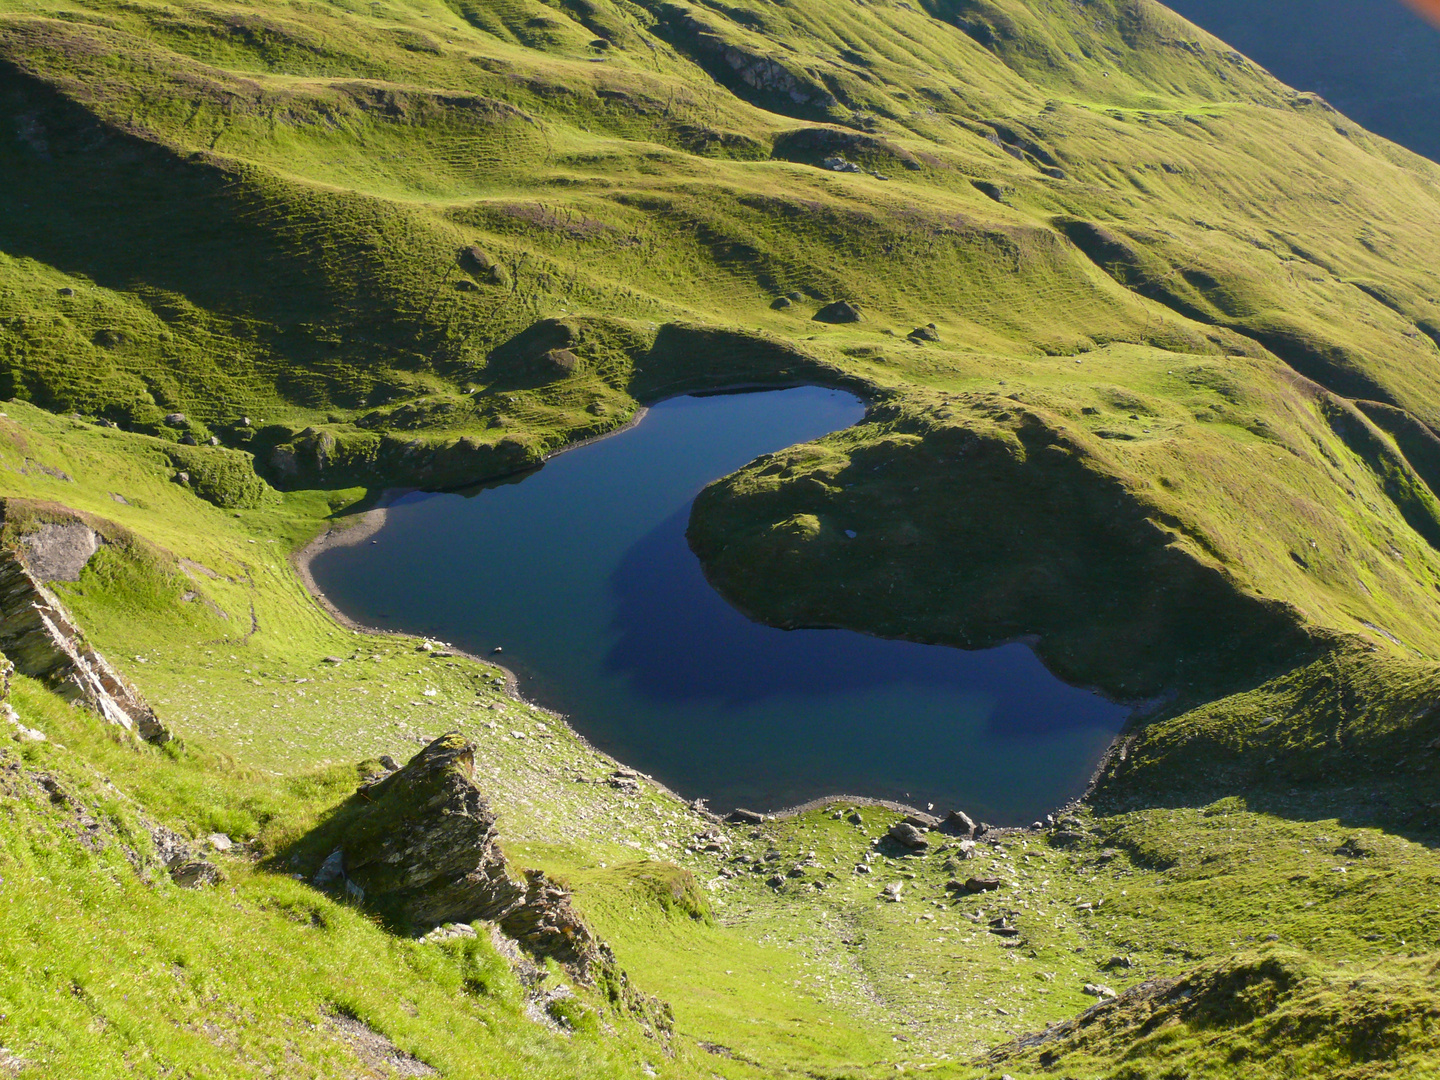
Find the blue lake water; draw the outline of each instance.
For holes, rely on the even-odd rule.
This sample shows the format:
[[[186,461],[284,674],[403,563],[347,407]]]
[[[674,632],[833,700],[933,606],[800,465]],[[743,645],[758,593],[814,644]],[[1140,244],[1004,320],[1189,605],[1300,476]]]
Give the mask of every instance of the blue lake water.
[[[358,622],[434,637],[479,654],[503,645],[502,661],[518,674],[524,696],[563,713],[593,744],[690,798],[707,797],[713,808],[770,810],[837,793],[896,799],[942,812],[956,807],[998,824],[1027,822],[1082,791],[1103,751],[1128,714],[1125,708],[1059,681],[1020,643],[977,652],[875,638],[844,630],[779,630],[751,622],[711,588],[684,537],[691,501],[705,485],[759,456],[851,425],[863,417],[863,403],[843,392],[805,387],[759,393],[680,397],[663,402],[627,431],[560,455],[532,474],[458,494],[411,494],[395,502],[373,544],[333,548],[313,561],[314,578],[333,603]]]

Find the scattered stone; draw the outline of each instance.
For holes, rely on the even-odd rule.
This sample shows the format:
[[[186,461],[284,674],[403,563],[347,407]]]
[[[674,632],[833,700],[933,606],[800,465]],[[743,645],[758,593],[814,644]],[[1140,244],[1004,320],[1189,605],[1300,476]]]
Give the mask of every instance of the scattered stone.
[[[221,441],[218,436],[211,436],[208,441],[208,445],[214,447],[221,445]]]
[[[397,772],[400,767],[392,756],[385,754],[381,754],[378,759],[379,764],[388,772]]]
[[[863,171],[860,165],[851,162],[839,155],[833,155],[824,159],[822,164],[824,168],[831,171],[851,173],[859,173]]]
[[[189,422],[186,414],[177,412],[164,415],[164,422],[167,426],[176,427],[183,427]]]
[[[614,788],[628,794],[638,794],[640,790],[640,775],[633,770],[623,767],[615,770],[613,774],[607,779],[607,783]]]
[[[164,826],[156,825],[150,831],[157,855],[161,862],[168,867],[190,860],[192,856],[189,843],[177,833]]]
[[[1115,991],[1107,986],[1100,984],[1086,983],[1083,988],[1083,992],[1088,995],[1103,999],[1112,999],[1117,996]]]
[[[784,885],[786,879],[777,874],[767,878],[767,883],[770,887],[778,889]]]
[[[925,326],[914,329],[906,336],[910,340],[918,343],[927,342],[938,342],[940,339],[935,324],[932,323]]]
[[[973,894],[999,890],[1004,883],[999,878],[984,878],[972,877],[967,879],[964,885],[965,891]]]
[[[448,923],[437,927],[425,934],[419,939],[424,943],[437,943],[450,940],[479,937],[477,933],[471,925],[457,923]]]
[[[926,849],[930,846],[923,833],[915,826],[906,821],[901,821],[892,826],[888,833],[889,837],[903,846],[917,851]]]
[[[893,882],[885,886],[881,894],[882,898],[890,902],[899,902],[903,888],[903,884],[899,882]]]
[[[365,1067],[367,1074],[408,1077],[425,1077],[438,1075],[435,1069],[412,1055],[401,1050],[387,1037],[356,1018],[342,1013],[332,1013],[325,1017],[326,1026],[340,1036]]]
[[[26,743],[43,742],[47,741],[46,735],[42,732],[24,725],[19,719],[13,708],[6,702],[0,709],[3,709],[5,719],[12,725],[12,739],[17,742]]]
[[[731,824],[753,825],[762,824],[765,819],[763,814],[737,807],[724,819]]]
[[[181,445],[192,446],[198,445],[197,441],[192,433],[188,432],[182,435],[179,441]]]
[[[772,309],[779,310],[789,309],[792,305],[792,301],[786,297],[781,296],[775,299],[770,305]]]
[[[74,288],[66,286],[68,287],[62,287],[58,289],[58,295],[62,297],[72,297],[76,294]]]
[[[867,875],[871,874],[872,870],[867,864],[861,863],[855,865],[855,874]]]
[[[862,320],[862,315],[858,308],[849,301],[839,300],[826,305],[819,310],[813,317],[813,321],[835,324],[845,324],[856,323]]]
[[[178,471],[174,478],[174,482],[182,486],[188,486],[190,483],[190,477],[187,471]]]
[[[213,833],[206,838],[206,842],[217,851],[225,852],[230,850],[234,847],[234,843],[228,835],[220,833]]]
[[[343,658],[335,656],[327,656],[323,658],[322,662],[334,665],[338,665],[344,662]]]
[[[206,860],[181,861],[170,867],[170,876],[177,885],[183,888],[197,889],[206,886],[216,886],[224,879],[219,868]]]
[[[804,294],[799,291],[791,291],[786,294],[786,298],[794,302],[801,302],[804,298]]]
[[[947,816],[942,827],[943,831],[955,835],[970,837],[975,833],[976,823],[965,812],[958,810],[952,810]]]
[[[1133,962],[1130,957],[1122,955],[1117,955],[1109,958],[1101,967],[1106,970],[1125,969],[1129,969],[1133,967]]]

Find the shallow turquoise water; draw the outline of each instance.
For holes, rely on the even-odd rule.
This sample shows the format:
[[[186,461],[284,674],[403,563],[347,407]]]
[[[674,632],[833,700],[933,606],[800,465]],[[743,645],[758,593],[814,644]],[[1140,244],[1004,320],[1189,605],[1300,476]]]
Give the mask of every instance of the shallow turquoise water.
[[[844,630],[781,631],[750,622],[710,588],[684,538],[691,500],[704,485],[764,454],[851,425],[863,416],[863,404],[851,395],[813,387],[768,392],[675,398],[655,406],[636,428],[564,454],[529,475],[461,494],[413,494],[395,504],[375,543],[326,551],[312,565],[317,583],[340,609],[361,622],[438,638],[481,654],[500,644],[527,697],[564,713],[592,743],[689,797],[707,797],[714,808],[774,809],[834,792],[894,799],[943,811],[955,807],[995,823],[1027,822],[1082,790],[1102,752],[1125,719],[1126,709],[1053,678],[1024,644],[975,652],[874,638]]]

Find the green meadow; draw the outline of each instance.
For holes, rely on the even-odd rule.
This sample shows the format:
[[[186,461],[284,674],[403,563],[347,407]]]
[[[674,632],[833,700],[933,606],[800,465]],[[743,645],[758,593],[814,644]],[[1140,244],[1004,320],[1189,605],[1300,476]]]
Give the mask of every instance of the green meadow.
[[[175,739],[143,745],[24,676],[10,690],[21,721],[47,738],[0,748],[0,1076],[77,1076],[818,1077],[1422,1077],[1440,1074],[1440,467],[1440,167],[1369,133],[1150,0],[373,0],[0,0],[0,476],[5,543],[77,514],[106,539],[77,581],[53,586],[94,645],[141,690]],[[696,502],[688,536],[712,583],[743,612],[776,626],[832,626],[971,649],[1024,637],[1060,677],[1140,706],[1080,804],[1057,810],[1058,824],[905,854],[881,841],[898,811],[836,802],[757,825],[718,826],[658,784],[610,785],[616,766],[554,716],[513,697],[494,664],[339,624],[301,584],[293,559],[323,529],[348,527],[389,488],[449,489],[520,470],[563,446],[619,429],[645,404],[688,390],[799,382],[847,388],[871,402],[861,424],[718,478]],[[557,965],[518,963],[489,931],[442,941],[409,937],[312,887],[313,840],[375,768],[455,729],[467,736],[509,860],[561,880],[635,987],[669,1005],[668,1027],[583,984],[547,1012],[542,990],[573,979]],[[225,833],[220,885],[191,891],[171,882],[151,837],[159,824],[197,842]],[[995,875],[1004,887],[972,896],[946,885]],[[838,325],[813,316],[843,299],[861,318]]]

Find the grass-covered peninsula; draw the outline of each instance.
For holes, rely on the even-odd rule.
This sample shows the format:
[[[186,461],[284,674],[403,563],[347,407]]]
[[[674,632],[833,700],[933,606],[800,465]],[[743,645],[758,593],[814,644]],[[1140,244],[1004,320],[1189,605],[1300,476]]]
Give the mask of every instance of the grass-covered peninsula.
[[[557,0],[0,1],[0,348],[3,647],[14,664],[0,736],[0,1076],[878,1077],[1426,1077],[1440,1072],[1440,270],[1440,167],[1369,133],[1149,0]],[[903,811],[840,801],[754,823],[724,824],[586,745],[559,719],[511,696],[503,669],[432,643],[342,626],[304,587],[292,559],[321,531],[350,527],[391,488],[453,488],[530,467],[558,448],[621,428],[643,404],[684,391],[800,382],[848,388],[872,403],[862,424],[719,478],[696,502],[689,539],[715,586],[752,618],[972,647],[1023,638],[1062,677],[1140,706],[1085,797],[1039,828],[890,835]],[[414,859],[440,809],[471,838]],[[425,913],[484,910],[487,918],[428,926]]]

